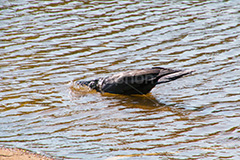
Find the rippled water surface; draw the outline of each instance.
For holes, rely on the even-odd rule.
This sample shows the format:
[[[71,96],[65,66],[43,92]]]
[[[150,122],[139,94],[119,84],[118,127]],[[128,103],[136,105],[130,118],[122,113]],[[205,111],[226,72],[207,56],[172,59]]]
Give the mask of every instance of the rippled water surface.
[[[17,147],[63,159],[96,159],[107,160],[130,159],[240,159],[240,153],[240,4],[239,0],[225,1],[179,0],[151,1],[67,1],[1,0],[0,6],[0,145],[11,147]],[[105,76],[131,69],[144,68],[154,66],[159,66],[172,68],[195,69],[195,73],[170,83],[160,85],[154,88],[151,93],[145,96],[125,96],[109,94],[103,94],[70,86],[70,81],[85,80]]]

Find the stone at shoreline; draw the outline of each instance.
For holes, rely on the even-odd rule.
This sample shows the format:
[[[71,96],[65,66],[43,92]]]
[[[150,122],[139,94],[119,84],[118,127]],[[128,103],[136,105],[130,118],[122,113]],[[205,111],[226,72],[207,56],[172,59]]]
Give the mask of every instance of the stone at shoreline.
[[[35,153],[22,149],[16,148],[10,148],[0,147],[0,160],[55,160],[52,158],[48,157]]]

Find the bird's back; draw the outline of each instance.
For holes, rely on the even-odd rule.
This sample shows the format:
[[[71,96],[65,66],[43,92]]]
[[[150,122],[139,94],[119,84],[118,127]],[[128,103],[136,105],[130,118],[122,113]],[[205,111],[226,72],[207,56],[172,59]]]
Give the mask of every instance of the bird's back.
[[[162,76],[177,72],[177,71],[170,69],[163,68],[159,67],[155,67],[153,68],[141,69],[133,70],[116,74],[112,76],[106,78],[99,82],[102,91],[105,92],[121,94],[128,94],[126,95],[133,94],[146,94],[151,91],[151,90],[157,83],[159,78],[163,77]]]

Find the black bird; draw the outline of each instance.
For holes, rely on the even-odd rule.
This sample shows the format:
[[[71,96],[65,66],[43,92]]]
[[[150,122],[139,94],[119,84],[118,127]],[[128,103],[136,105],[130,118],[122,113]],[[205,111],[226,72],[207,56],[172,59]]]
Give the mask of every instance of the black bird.
[[[94,80],[86,81],[76,81],[75,83],[82,86],[86,86],[99,92],[106,92],[116,94],[122,94],[126,95],[137,94],[146,94],[148,93],[158,84],[169,82],[177,79],[185,75],[192,73],[195,70],[175,70],[167,68],[157,67],[151,67],[153,68],[139,69],[133,70],[119,73],[108,77],[95,79]]]

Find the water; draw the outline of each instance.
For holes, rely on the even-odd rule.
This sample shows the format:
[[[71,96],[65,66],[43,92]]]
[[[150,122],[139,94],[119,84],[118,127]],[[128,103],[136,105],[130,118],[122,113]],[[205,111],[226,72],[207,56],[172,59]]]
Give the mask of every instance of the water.
[[[240,159],[240,127],[240,70],[240,4],[237,0],[227,1],[96,1],[57,1],[1,0],[0,5],[0,131],[0,145],[21,148],[63,159],[100,159],[104,160],[131,159]],[[196,69],[195,73],[170,83],[160,85],[154,88],[151,93],[145,96],[125,96],[99,93],[71,87],[70,82],[76,80],[87,80],[132,69],[143,68],[154,66],[187,69]]]

